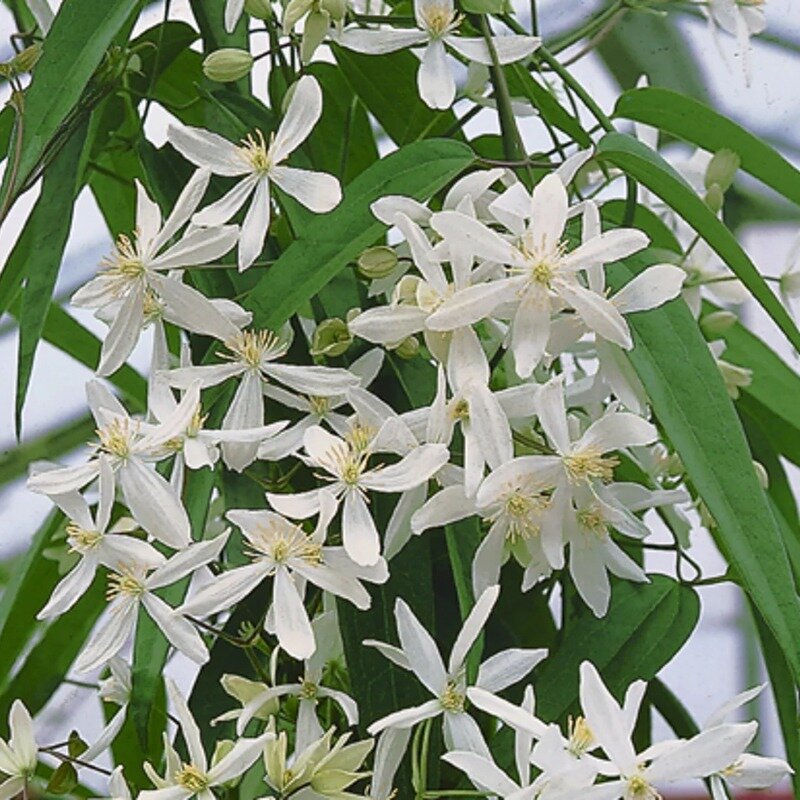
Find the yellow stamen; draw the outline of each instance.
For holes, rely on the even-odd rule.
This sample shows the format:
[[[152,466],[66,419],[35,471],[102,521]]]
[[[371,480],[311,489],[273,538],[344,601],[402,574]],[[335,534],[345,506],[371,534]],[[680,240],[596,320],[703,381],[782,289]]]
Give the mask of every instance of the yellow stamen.
[[[88,530],[81,527],[78,523],[71,521],[67,526],[66,531],[71,551],[76,552],[84,553],[96,547],[103,540],[103,534],[95,530]]]
[[[274,134],[271,134],[269,147],[267,146],[262,132],[257,128],[253,134],[249,134],[241,140],[241,146],[237,149],[243,159],[251,166],[254,171],[262,174],[270,171],[273,166],[273,162],[270,153],[274,139]]]
[[[576,757],[580,757],[592,748],[595,741],[592,732],[583,717],[580,716],[575,719],[569,716],[568,723],[568,751]]]
[[[133,597],[139,597],[144,593],[145,589],[144,585],[141,580],[129,571],[119,573],[115,572],[108,573],[108,587],[106,593],[106,600],[110,601],[119,596],[124,595],[129,595]]]
[[[609,457],[603,455],[601,451],[596,448],[589,447],[581,451],[563,457],[563,462],[571,480],[577,482],[594,478],[607,482],[613,480],[613,469],[619,465],[619,459],[613,456]]]
[[[444,710],[452,712],[464,712],[465,697],[454,682],[449,681],[443,693],[439,699],[441,705]]]
[[[205,774],[192,764],[184,764],[182,768],[174,774],[173,778],[176,783],[190,791],[197,793],[202,791],[207,788],[209,783],[208,778]]]
[[[224,344],[231,353],[222,355],[232,360],[239,361],[252,370],[259,370],[263,360],[271,360],[283,354],[286,350],[286,345],[281,343],[277,336],[273,332],[266,330],[259,331],[242,331]]]

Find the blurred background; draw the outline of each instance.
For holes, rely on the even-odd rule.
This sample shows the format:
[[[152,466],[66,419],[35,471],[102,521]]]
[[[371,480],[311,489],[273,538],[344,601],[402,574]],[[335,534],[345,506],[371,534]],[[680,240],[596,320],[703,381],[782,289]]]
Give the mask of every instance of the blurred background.
[[[752,41],[752,81],[746,85],[740,52],[733,37],[720,33],[715,39],[695,4],[662,2],[668,16],[632,12],[594,48],[581,41],[561,55],[577,59],[570,69],[609,114],[622,88],[631,88],[642,73],[654,84],[697,96],[775,145],[792,162],[800,165],[800,0],[766,0],[767,31]],[[49,501],[24,489],[25,453],[47,458],[48,444],[56,436],[76,439],[71,459],[81,459],[83,438],[74,438],[75,423],[87,424],[84,385],[92,373],[42,341],[38,352],[24,417],[21,443],[14,435],[14,382],[17,341],[13,320],[0,319],[0,588],[51,507]],[[663,681],[681,698],[699,722],[735,693],[766,680],[751,630],[752,623],[735,587],[721,586],[701,587],[702,621],[686,646],[662,672]],[[731,219],[744,246],[764,275],[777,276],[784,270],[790,246],[800,231],[799,210],[781,207],[763,186],[756,187],[740,177],[736,183],[759,197]],[[85,189],[79,200],[57,292],[63,300],[96,272],[99,261],[110,249],[111,237],[89,191]],[[53,697],[42,716],[55,741],[79,719],[86,739],[101,725],[96,701],[82,688],[68,685]],[[608,4],[586,0],[537,0],[539,29],[546,42],[574,29]],[[746,713],[762,721],[756,749],[766,755],[782,755],[782,746],[771,696],[766,690]],[[797,355],[754,303],[747,303],[740,310],[745,323],[796,369]],[[18,202],[0,230],[0,264],[4,264],[36,196],[36,187]],[[725,568],[707,532],[693,531],[691,553],[709,576],[719,574]],[[549,140],[537,117],[525,117],[520,124],[528,149],[549,149]],[[0,4],[0,62],[14,55],[8,38],[15,30],[12,14],[2,0]],[[159,146],[164,140],[168,114],[155,107],[148,118],[147,136]],[[497,131],[493,113],[486,110],[469,123],[470,135]],[[163,18],[163,3],[152,3],[141,17],[134,34],[158,23]],[[649,552],[648,570],[673,574],[672,555]],[[131,361],[142,373],[147,366],[151,341],[144,335]],[[192,682],[192,666],[176,657],[168,668],[183,684]],[[88,313],[66,309],[87,328],[101,335],[105,328]],[[172,0],[169,18],[192,20],[187,0]],[[265,76],[258,67],[253,76],[255,91],[266,99]],[[531,15],[527,1],[519,4],[518,18],[527,26]],[[800,485],[797,468],[786,463],[795,491]],[[691,797],[691,787],[678,787],[670,797]],[[8,85],[1,85],[0,104],[8,98]],[[657,734],[667,734],[666,725],[657,720]],[[771,797],[790,797],[787,788]]]

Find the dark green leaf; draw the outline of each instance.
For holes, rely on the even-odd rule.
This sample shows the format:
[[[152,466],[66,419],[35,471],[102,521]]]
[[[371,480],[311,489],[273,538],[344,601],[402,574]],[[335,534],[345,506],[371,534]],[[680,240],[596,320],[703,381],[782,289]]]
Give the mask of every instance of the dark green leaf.
[[[577,707],[579,667],[584,660],[592,662],[601,673],[610,691],[619,698],[633,680],[651,680],[682,646],[694,629],[699,613],[699,599],[694,591],[665,576],[652,574],[650,583],[614,582],[608,614],[598,620],[585,605],[571,623],[569,633],[538,670],[536,680],[537,714],[547,721],[561,720]]]
[[[77,772],[72,764],[65,761],[60,764],[55,770],[51,776],[46,787],[46,791],[58,795],[68,794],[77,786],[78,782]]]
[[[800,349],[800,333],[788,313],[769,288],[752,262],[733,235],[696,194],[688,184],[661,156],[633,137],[618,133],[608,133],[598,145],[598,156],[603,160],[615,165],[648,188],[681,216],[717,253],[748,289],[796,348]]]
[[[800,654],[796,648],[800,637],[800,605],[790,568],[773,515],[758,481],[743,432],[716,365],[686,304],[680,298],[652,311],[628,316],[636,344],[629,357],[644,386],[658,421],[683,462],[689,478],[717,523],[712,532],[718,545],[779,642],[796,676],[800,678]],[[608,270],[611,285],[618,289],[647,261],[646,256],[629,261],[637,267],[616,264]]]

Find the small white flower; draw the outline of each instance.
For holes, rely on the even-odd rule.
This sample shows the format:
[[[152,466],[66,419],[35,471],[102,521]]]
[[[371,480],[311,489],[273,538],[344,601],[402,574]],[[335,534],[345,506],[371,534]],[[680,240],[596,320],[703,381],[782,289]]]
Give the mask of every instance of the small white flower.
[[[447,47],[469,60],[486,65],[494,63],[485,39],[458,36],[457,32],[464,17],[456,11],[453,0],[415,0],[414,7],[417,29],[396,29],[389,27],[374,29],[351,28],[345,31],[338,40],[341,45],[358,53],[381,54],[412,47],[424,47],[417,77],[418,88],[421,99],[431,108],[448,109],[455,99],[456,89],[454,77],[447,59]],[[536,50],[542,41],[538,37],[515,35],[493,36],[491,40],[499,63],[506,64],[522,60]]]
[[[0,799],[9,800],[21,794],[27,794],[26,788],[29,779],[34,775],[38,760],[38,746],[35,739],[32,720],[28,711],[20,700],[16,699],[12,704],[8,718],[10,737],[8,741],[0,740],[0,774],[6,776],[0,786]]]
[[[712,33],[715,37],[717,26],[727,33],[735,37],[742,59],[746,82],[750,84],[752,77],[751,52],[750,38],[764,31],[766,27],[766,19],[764,9],[767,0],[708,0],[707,7],[703,9],[708,19]]]
[[[197,663],[208,661],[208,651],[201,637],[190,623],[173,613],[172,609],[156,594],[155,590],[175,583],[218,557],[228,538],[228,531],[214,539],[192,544],[167,560],[151,572],[144,565],[132,562],[118,564],[109,575],[107,598],[109,604],[104,622],[96,629],[75,664],[76,672],[87,672],[104,664],[117,654],[133,635],[136,629],[140,607],[144,608],[172,645]]]
[[[168,695],[179,722],[188,753],[189,762],[182,762],[177,752],[168,744],[166,750],[166,773],[162,779],[148,762],[144,764],[145,770],[157,789],[140,792],[137,800],[184,800],[196,796],[201,800],[212,800],[216,796],[211,789],[220,787],[245,773],[261,755],[267,742],[275,736],[268,731],[257,738],[238,738],[230,751],[218,761],[209,765],[202,743],[200,731],[184,699],[173,681],[167,677],[166,682]]]
[[[256,259],[263,248],[270,221],[270,182],[315,213],[329,212],[341,200],[341,190],[338,180],[332,175],[285,166],[282,162],[307,138],[322,114],[322,92],[316,80],[310,76],[303,76],[295,85],[286,113],[276,132],[267,143],[259,130],[246,138],[241,145],[236,145],[218,135],[199,128],[169,128],[168,137],[173,146],[191,162],[218,175],[241,178],[240,182],[219,200],[203,209],[193,217],[193,224],[215,227],[226,222],[254,195],[241,229],[238,256],[239,270],[247,269]]]
[[[385,562],[379,561],[372,567],[360,567],[352,563],[341,547],[329,547],[324,544],[328,526],[336,511],[337,503],[328,490],[322,490],[319,495],[319,518],[315,531],[309,535],[297,525],[270,511],[231,510],[225,515],[240,528],[247,542],[252,563],[232,569],[218,576],[177,610],[179,614],[205,616],[230,607],[248,594],[268,577],[273,577],[273,596],[272,617],[280,646],[294,658],[307,659],[315,652],[316,644],[310,620],[303,604],[304,587],[307,580],[327,591],[347,599],[359,608],[365,609],[370,606],[370,596],[360,582],[361,578],[380,584],[389,578]]]
[[[299,494],[266,494],[270,504],[281,513],[292,518],[303,519],[315,514],[319,508],[322,492],[331,492],[337,503],[343,501],[342,536],[345,552],[359,566],[372,566],[380,562],[381,541],[367,503],[367,492],[371,490],[388,493],[404,492],[422,485],[448,461],[449,453],[443,444],[424,444],[413,449],[398,462],[388,466],[370,466],[369,461],[380,438],[380,432],[366,431],[359,427],[346,440],[329,433],[319,426],[313,426],[306,430],[304,437],[305,460],[310,466],[324,470],[330,483],[326,490],[313,490]]]
[[[201,293],[180,281],[166,276],[170,270],[203,265],[214,261],[232,249],[238,237],[238,228],[234,225],[201,229],[190,226],[175,244],[168,246],[169,241],[187,223],[199,204],[208,184],[211,172],[202,169],[196,171],[178,199],[172,212],[163,224],[158,206],[150,199],[141,184],[136,182],[137,199],[136,228],[133,240],[120,234],[113,255],[105,261],[106,269],[72,295],[71,303],[77,307],[98,309],[98,316],[110,315],[110,328],[104,340],[97,372],[100,376],[113,373],[126,361],[138,340],[142,327],[150,321],[165,319],[187,330],[214,336],[227,325],[223,314]]]

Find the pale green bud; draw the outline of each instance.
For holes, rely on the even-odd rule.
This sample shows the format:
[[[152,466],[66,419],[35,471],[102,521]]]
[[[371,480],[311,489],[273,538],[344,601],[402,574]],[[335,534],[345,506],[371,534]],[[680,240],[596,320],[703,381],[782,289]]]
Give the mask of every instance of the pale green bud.
[[[710,190],[712,186],[717,185],[724,193],[730,187],[740,166],[741,160],[737,153],[729,149],[723,148],[714,154],[707,168],[704,180],[706,189]]]
[[[352,342],[353,338],[346,323],[338,318],[331,318],[321,322],[313,333],[310,351],[311,355],[339,356],[346,352]]]
[[[244,8],[245,12],[252,17],[263,20],[269,20],[272,16],[272,9],[268,0],[246,0]]]
[[[668,457],[666,470],[668,475],[672,477],[679,477],[685,474],[685,468],[681,459],[677,453],[673,453]]]
[[[732,312],[724,310],[719,310],[706,315],[700,321],[700,325],[702,330],[706,336],[715,338],[721,336],[735,324],[738,320],[737,315]]]
[[[227,755],[231,752],[234,746],[234,741],[227,739],[221,739],[216,742],[215,749],[211,761],[211,765],[212,767],[217,764]]]
[[[392,248],[385,246],[374,246],[362,252],[357,261],[358,271],[361,276],[367,279],[373,280],[387,277],[394,271],[398,264],[398,260],[397,256]]]
[[[705,196],[704,200],[707,206],[711,209],[713,213],[717,214],[722,210],[724,203],[724,190],[717,184],[713,184],[708,190]]]
[[[795,270],[783,274],[779,280],[779,285],[780,289],[787,297],[792,298],[800,297],[800,270]]]
[[[326,11],[311,11],[306,18],[301,43],[301,59],[304,64],[309,63],[317,48],[323,41],[327,35],[330,28],[331,19]]]
[[[396,354],[402,359],[409,360],[417,356],[419,352],[420,346],[419,342],[416,337],[410,336],[400,342],[395,349]]]
[[[767,470],[760,462],[753,460],[753,465],[760,485],[765,491],[769,489],[769,476]]]
[[[254,59],[248,51],[236,48],[224,48],[210,53],[203,61],[203,72],[208,79],[217,82],[226,83],[236,81],[248,75],[251,71]]]
[[[313,0],[291,0],[285,7],[283,18],[283,30],[286,35],[293,29],[297,22],[305,16],[313,8]]]
[[[752,383],[753,371],[749,369],[733,364],[722,359],[718,359],[717,364],[723,378],[727,392],[732,399],[737,399],[740,393],[740,389],[748,386]]]
[[[362,313],[361,308],[355,307],[348,310],[346,314],[345,319],[348,324],[354,319]]]
[[[42,52],[42,43],[36,42],[23,50],[14,57],[10,63],[13,69],[17,73],[23,73],[30,72],[38,61]]]

